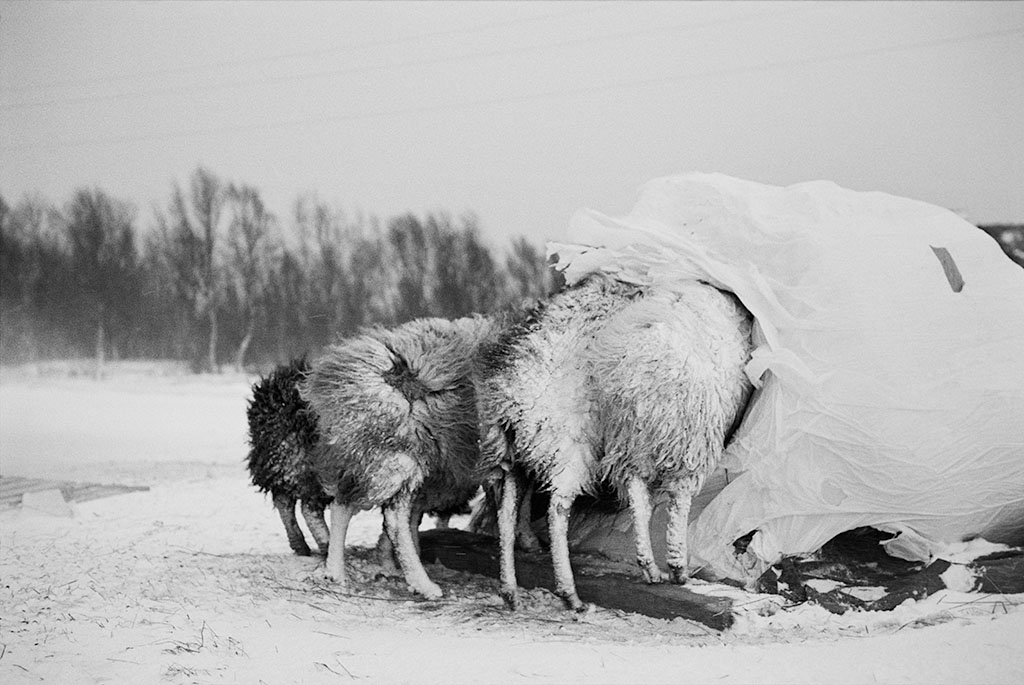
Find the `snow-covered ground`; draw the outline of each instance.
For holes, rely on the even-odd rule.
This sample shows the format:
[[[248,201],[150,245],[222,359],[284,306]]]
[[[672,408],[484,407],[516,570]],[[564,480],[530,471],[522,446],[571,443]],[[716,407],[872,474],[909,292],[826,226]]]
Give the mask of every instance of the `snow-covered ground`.
[[[6,371],[0,373],[0,474],[95,482],[151,485],[151,489],[72,505],[72,518],[23,509],[0,513],[0,682],[229,683],[405,682],[948,683],[1024,683],[1024,597],[943,592],[887,613],[854,612],[838,617],[811,605],[788,607],[777,597],[746,594],[723,586],[695,583],[694,590],[736,596],[737,626],[722,635],[685,620],[663,621],[601,609],[579,616],[561,611],[560,603],[546,591],[527,592],[525,609],[513,616],[503,609],[492,581],[435,566],[427,569],[449,594],[437,603],[413,600],[397,578],[381,576],[368,551],[352,553],[353,595],[342,595],[319,577],[322,559],[293,557],[271,503],[248,485],[245,470],[245,404],[252,379],[235,376],[200,377],[121,374],[104,381],[62,378],[40,379]],[[371,547],[380,531],[380,516],[369,512],[356,517],[348,537],[356,547]]]

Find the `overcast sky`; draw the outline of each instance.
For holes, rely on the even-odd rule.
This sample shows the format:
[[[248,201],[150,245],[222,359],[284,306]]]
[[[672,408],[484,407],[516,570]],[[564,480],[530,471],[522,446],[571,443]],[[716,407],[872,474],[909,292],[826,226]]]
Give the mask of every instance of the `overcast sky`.
[[[61,203],[79,186],[97,186],[138,206],[140,227],[151,223],[154,205],[165,206],[172,186],[202,164],[228,180],[255,184],[286,225],[296,195],[310,190],[339,208],[387,217],[406,211],[476,212],[490,240],[521,234],[537,240],[562,238],[572,212],[585,205],[614,215],[628,212],[638,186],[652,177],[693,170],[714,171],[779,185],[824,178],[858,190],[881,190],[957,209],[976,222],[1024,222],[1024,2],[893,3],[389,2],[376,3],[2,2],[0,6],[0,193],[11,203],[32,190]]]

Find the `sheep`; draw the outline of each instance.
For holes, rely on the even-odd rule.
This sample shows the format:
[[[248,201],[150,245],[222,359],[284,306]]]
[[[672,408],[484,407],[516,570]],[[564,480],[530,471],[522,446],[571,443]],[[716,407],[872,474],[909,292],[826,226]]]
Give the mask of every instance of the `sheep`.
[[[299,394],[297,384],[309,371],[309,364],[304,357],[279,366],[254,384],[247,409],[250,449],[247,460],[252,483],[264,493],[269,493],[284,525],[290,547],[296,555],[309,556],[311,551],[297,522],[295,507],[299,502],[305,520],[321,554],[328,554],[329,533],[323,514],[332,498],[324,490],[311,467],[309,456],[316,446],[318,438],[315,414]],[[393,551],[386,536],[382,534],[377,546],[378,557],[385,566],[393,566]],[[452,514],[464,513],[465,507],[454,507],[436,514],[438,528],[446,527]]]
[[[691,501],[719,460],[728,434],[740,418],[752,388],[744,373],[751,351],[751,317],[735,298],[700,282],[687,282],[669,290],[638,287],[598,274],[553,297],[484,352],[478,385],[483,465],[501,464],[506,474],[499,514],[499,536],[501,540],[501,596],[512,610],[518,603],[511,539],[520,473],[526,473],[550,493],[548,522],[557,593],[571,609],[582,610],[570,566],[567,536],[569,511],[577,495],[609,485],[631,509],[638,562],[646,582],[687,581],[686,527]],[[651,493],[667,494],[670,502],[667,537],[669,577],[662,572],[654,560],[650,539]]]
[[[393,329],[371,328],[331,348],[313,364],[299,391],[319,417],[322,439],[312,458],[313,468],[326,491],[335,497],[331,507],[331,535],[325,575],[345,587],[344,548],[347,523],[355,511],[380,506],[384,511],[385,528],[409,587],[429,600],[442,597],[442,590],[429,579],[419,559],[415,534],[422,512],[441,512],[464,504],[475,495],[481,483],[475,394],[470,373],[476,350],[497,328],[490,319],[477,316],[451,321],[433,318],[415,320]]]
[[[298,393],[297,384],[310,367],[304,357],[279,366],[254,384],[247,408],[250,447],[247,464],[253,485],[265,493],[269,492],[284,526],[289,544],[295,554],[307,556],[312,553],[296,520],[295,509],[297,501],[301,502],[302,513],[321,553],[327,553],[329,534],[324,518],[324,511],[331,498],[324,492],[306,457],[317,442],[317,426],[315,417]]]

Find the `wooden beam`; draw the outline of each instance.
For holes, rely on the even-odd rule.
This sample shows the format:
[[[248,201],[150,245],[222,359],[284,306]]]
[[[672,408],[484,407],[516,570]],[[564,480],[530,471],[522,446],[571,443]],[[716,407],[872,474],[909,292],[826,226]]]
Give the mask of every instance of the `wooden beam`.
[[[606,607],[664,619],[683,618],[699,622],[717,630],[725,630],[733,624],[732,599],[704,595],[675,584],[646,584],[642,579],[618,572],[608,572],[606,568],[591,568],[587,561],[577,558],[573,563],[578,594],[583,601]],[[440,563],[448,568],[499,578],[498,541],[492,537],[455,529],[424,531],[420,533],[421,557],[424,563]],[[537,587],[554,590],[554,577],[548,554],[534,554],[516,551],[516,569],[519,586],[529,589]],[[587,571],[600,571],[600,576]]]

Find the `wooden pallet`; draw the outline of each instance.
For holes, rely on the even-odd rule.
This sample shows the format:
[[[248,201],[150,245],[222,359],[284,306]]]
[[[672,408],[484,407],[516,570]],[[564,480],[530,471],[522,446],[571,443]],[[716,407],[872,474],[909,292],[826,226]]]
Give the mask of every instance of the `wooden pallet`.
[[[19,477],[0,477],[0,511],[20,507],[24,493],[37,492],[59,488],[66,502],[82,502],[134,491],[145,491],[150,489],[146,486],[132,486],[90,483],[80,483]]]

